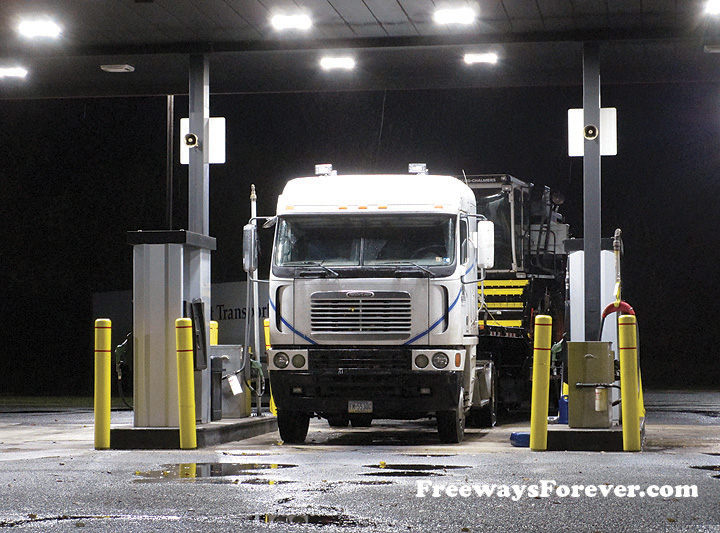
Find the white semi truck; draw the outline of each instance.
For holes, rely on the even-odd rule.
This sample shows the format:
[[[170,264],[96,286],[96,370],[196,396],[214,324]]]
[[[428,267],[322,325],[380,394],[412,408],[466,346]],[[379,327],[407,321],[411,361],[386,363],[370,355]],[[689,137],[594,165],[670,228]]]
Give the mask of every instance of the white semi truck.
[[[479,424],[493,425],[495,413],[495,373],[491,359],[478,359],[478,277],[494,264],[493,223],[477,214],[475,193],[461,180],[450,176],[420,174],[398,175],[331,175],[291,179],[278,200],[269,289],[271,349],[268,353],[268,367],[281,438],[291,444],[305,441],[310,417],[325,417],[332,426],[369,426],[373,418],[409,420],[435,416],[440,441],[454,444],[463,438],[466,417],[476,418]]]

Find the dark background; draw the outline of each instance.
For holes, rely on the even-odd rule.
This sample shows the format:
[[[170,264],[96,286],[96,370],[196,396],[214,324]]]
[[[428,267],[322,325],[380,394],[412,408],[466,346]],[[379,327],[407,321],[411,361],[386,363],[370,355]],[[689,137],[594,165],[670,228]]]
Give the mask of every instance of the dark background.
[[[165,228],[166,99],[162,97],[134,98],[0,101],[2,131],[0,176],[1,180],[2,246],[1,394],[91,394],[93,381],[92,330],[92,293],[132,288],[131,247],[124,243],[126,230]],[[567,157],[567,108],[582,107],[582,88],[576,87],[305,93],[265,95],[212,95],[211,116],[227,116],[227,164],[211,166],[211,234],[219,241],[212,262],[212,282],[243,281],[241,261],[241,230],[249,216],[249,184],[257,184],[260,214],[274,214],[276,198],[289,178],[312,174],[316,163],[332,163],[339,172],[406,172],[408,162],[426,162],[432,173],[509,173],[525,181],[548,185],[567,196],[562,209],[575,237],[582,237],[582,159]],[[602,107],[618,107],[619,155],[603,158],[603,236],[610,237],[616,227],[622,228],[626,252],[623,259],[624,299],[636,308],[640,325],[643,378],[646,386],[718,386],[720,373],[715,346],[719,331],[717,295],[720,212],[716,199],[719,163],[720,96],[718,84],[609,85],[603,88]],[[173,228],[186,228],[187,167],[174,167]],[[176,97],[176,118],[187,114],[187,97]]]

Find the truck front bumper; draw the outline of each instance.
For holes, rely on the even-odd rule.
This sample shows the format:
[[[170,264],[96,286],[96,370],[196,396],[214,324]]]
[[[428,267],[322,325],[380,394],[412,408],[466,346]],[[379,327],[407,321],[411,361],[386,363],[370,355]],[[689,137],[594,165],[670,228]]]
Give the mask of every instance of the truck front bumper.
[[[297,411],[323,416],[348,415],[348,402],[355,401],[372,402],[372,418],[403,419],[418,419],[440,411],[457,409],[463,373],[452,371],[423,372],[413,371],[384,371],[364,369],[345,369],[341,371],[329,372],[295,371],[269,371],[274,400],[279,409]]]

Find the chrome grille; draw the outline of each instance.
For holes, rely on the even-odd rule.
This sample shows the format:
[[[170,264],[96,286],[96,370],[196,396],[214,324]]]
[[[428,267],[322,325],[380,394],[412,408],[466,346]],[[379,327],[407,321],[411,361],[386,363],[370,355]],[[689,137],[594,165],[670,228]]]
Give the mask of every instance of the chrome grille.
[[[409,335],[411,330],[411,302],[409,293],[384,291],[348,291],[344,292],[326,292],[313,294],[311,298],[311,328],[314,334],[331,333]]]

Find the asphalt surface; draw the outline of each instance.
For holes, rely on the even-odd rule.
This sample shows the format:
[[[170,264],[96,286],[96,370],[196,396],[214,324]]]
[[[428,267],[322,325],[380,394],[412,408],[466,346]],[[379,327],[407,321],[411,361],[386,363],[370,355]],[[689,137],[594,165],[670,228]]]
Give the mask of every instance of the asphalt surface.
[[[645,397],[648,410],[644,451],[639,453],[537,452],[510,446],[510,432],[527,429],[528,423],[520,420],[491,429],[469,429],[464,444],[440,445],[432,421],[401,423],[377,421],[368,429],[331,429],[321,420],[312,421],[306,445],[291,446],[280,443],[278,432],[194,451],[94,451],[92,411],[79,409],[48,411],[3,408],[0,418],[0,528],[37,531],[207,531],[342,531],[346,532],[403,531],[720,531],[720,392],[648,392]],[[129,423],[130,412],[113,412],[113,424]],[[696,497],[675,494],[675,486],[696,487]],[[632,497],[616,495],[616,486],[637,486]],[[493,496],[477,495],[484,485],[495,486]],[[527,495],[534,485],[547,493]],[[655,487],[666,492],[654,498]]]

